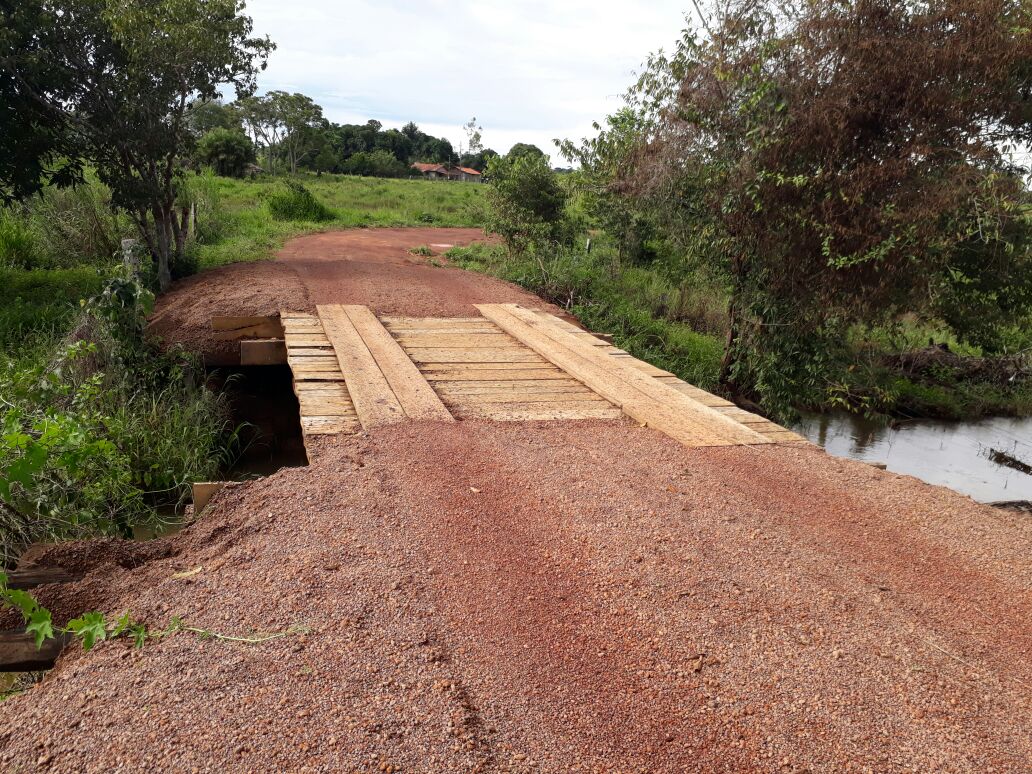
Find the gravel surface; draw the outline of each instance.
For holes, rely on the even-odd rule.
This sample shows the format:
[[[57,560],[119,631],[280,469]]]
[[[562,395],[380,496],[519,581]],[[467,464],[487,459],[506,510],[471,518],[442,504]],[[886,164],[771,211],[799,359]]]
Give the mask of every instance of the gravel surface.
[[[116,614],[128,609],[156,628],[178,615],[190,624],[234,635],[304,626],[308,632],[256,645],[207,640],[182,632],[136,652],[125,642],[104,643],[88,654],[70,652],[40,686],[1,705],[0,762],[6,770],[150,769],[489,771],[1027,771],[1032,670],[1032,525],[1026,517],[981,506],[957,494],[805,447],[688,449],[627,422],[462,423],[389,426],[372,434],[324,441],[312,465],[223,491],[197,523],[178,535],[143,545],[111,542],[54,548],[56,559],[92,568],[81,585],[43,589],[42,599],[66,615],[94,605]]]
[[[477,228],[378,228],[328,232],[289,239],[275,260],[236,264],[201,273],[177,283],[157,301],[148,331],[169,344],[180,344],[213,360],[233,352],[237,342],[217,342],[212,339],[211,320],[212,316],[273,315],[284,309],[313,312],[317,303],[365,304],[380,314],[411,316],[471,316],[479,314],[473,304],[512,302],[565,314],[523,289],[491,277],[446,266],[441,254],[451,247],[492,240]],[[413,255],[410,248],[429,246],[436,256]]]
[[[955,493],[799,445],[689,450],[651,430],[623,421],[497,423],[402,424],[319,441],[311,465],[224,489],[195,524],[178,534],[148,543],[97,541],[35,551],[35,560],[89,571],[82,583],[41,588],[39,598],[63,619],[95,607],[115,616],[127,610],[156,630],[174,618],[226,635],[295,632],[258,645],[179,632],[135,650],[125,641],[104,642],[88,653],[70,648],[41,685],[0,705],[0,770],[7,771],[769,771],[1027,772],[1032,755],[1032,519],[981,505]],[[383,258],[384,287],[372,287],[345,253],[324,259],[337,273],[288,245],[281,262],[246,267],[279,273],[283,297],[372,303],[377,312],[467,314],[466,302],[526,299],[503,282]],[[222,281],[229,272],[211,272],[177,291],[192,315],[225,314],[188,299],[210,293],[270,292]]]

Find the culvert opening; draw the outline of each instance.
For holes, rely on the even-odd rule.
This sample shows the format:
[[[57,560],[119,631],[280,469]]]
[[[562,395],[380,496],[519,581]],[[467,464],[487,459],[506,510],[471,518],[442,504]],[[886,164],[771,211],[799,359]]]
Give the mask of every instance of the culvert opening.
[[[239,366],[214,370],[209,375],[210,385],[227,396],[234,426],[240,426],[240,452],[234,464],[222,473],[223,480],[246,480],[269,475],[284,467],[300,467],[308,464],[301,425],[299,404],[292,387],[292,373],[288,365],[269,365],[265,366]]]

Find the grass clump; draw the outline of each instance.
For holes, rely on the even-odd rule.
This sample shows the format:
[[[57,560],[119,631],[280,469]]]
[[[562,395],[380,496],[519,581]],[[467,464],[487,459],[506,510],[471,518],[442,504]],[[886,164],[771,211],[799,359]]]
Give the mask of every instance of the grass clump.
[[[277,192],[269,197],[268,205],[274,219],[285,221],[295,221],[321,223],[334,219],[334,213],[314,196],[309,189],[300,183],[293,181],[286,181],[286,190]]]

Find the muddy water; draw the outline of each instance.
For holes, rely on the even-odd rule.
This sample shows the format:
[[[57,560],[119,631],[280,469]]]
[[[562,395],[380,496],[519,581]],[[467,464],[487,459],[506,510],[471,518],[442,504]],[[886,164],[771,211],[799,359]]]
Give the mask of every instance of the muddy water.
[[[834,455],[870,462],[884,462],[890,471],[914,476],[930,483],[949,487],[981,502],[1032,500],[1032,476],[988,460],[988,450],[994,447],[1032,465],[1032,419],[994,418],[971,422],[951,422],[926,420],[906,422],[893,427],[848,414],[807,415],[793,428]]]

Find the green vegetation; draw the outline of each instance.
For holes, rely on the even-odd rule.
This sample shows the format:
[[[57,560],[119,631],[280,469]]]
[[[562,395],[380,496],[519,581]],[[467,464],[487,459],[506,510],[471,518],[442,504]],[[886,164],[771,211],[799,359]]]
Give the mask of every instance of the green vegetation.
[[[143,325],[152,297],[136,280],[115,274],[106,281],[101,291],[83,304],[69,333],[58,338],[56,323],[53,334],[22,346],[0,364],[0,499],[0,567],[7,564],[32,542],[112,534],[131,536],[135,527],[156,525],[159,505],[180,503],[188,494],[190,482],[211,478],[228,462],[236,441],[223,400],[204,386],[198,362],[181,352],[160,353],[143,340]]]

